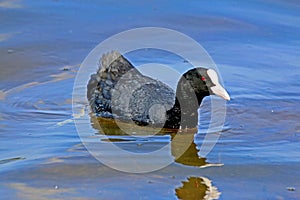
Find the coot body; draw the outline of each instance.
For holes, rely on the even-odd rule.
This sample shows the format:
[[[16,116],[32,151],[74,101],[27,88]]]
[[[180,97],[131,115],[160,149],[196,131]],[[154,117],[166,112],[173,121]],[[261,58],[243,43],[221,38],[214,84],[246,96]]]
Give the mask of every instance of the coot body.
[[[226,100],[231,99],[226,91],[219,83],[217,73],[213,70],[199,67],[190,70],[183,74],[179,81],[175,92],[168,86],[160,81],[148,77],[139,72],[124,56],[117,52],[113,51],[103,55],[97,73],[91,75],[87,88],[87,95],[92,111],[97,117],[114,118],[126,121],[133,121],[137,124],[143,126],[150,125],[168,128],[177,129],[181,126],[191,128],[196,127],[198,122],[198,108],[204,97],[214,94],[219,96]]]

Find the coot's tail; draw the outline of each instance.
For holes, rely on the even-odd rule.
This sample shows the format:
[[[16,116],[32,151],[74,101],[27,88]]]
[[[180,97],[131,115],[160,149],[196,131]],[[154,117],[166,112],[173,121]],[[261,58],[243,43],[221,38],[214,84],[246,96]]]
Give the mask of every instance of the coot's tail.
[[[104,116],[108,115],[107,118],[111,113],[111,92],[115,85],[119,81],[120,77],[130,70],[135,67],[124,57],[117,51],[113,51],[102,55],[98,67],[97,73],[91,75],[91,77],[88,83],[87,90],[87,97],[90,103],[93,112],[100,115]]]

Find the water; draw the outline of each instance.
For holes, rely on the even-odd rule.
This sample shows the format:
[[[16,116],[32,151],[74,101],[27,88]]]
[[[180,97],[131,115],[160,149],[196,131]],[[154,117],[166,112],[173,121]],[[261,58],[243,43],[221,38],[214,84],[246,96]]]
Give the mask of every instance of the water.
[[[212,1],[208,2],[190,1],[186,2],[176,1],[170,2],[152,1],[146,2],[130,1],[122,3],[115,1],[51,1],[1,0],[0,5],[0,111],[0,172],[1,176],[0,193],[3,199],[121,199],[129,197],[133,199],[160,199],[193,198],[201,198],[207,186],[203,182],[209,179],[221,199],[300,199],[299,169],[300,165],[299,147],[300,139],[299,53],[300,5],[297,1],[268,0],[264,1]],[[215,147],[205,158],[199,159],[196,151],[202,143],[203,135],[199,134],[195,137],[195,142],[185,157],[179,158],[169,166],[154,172],[143,174],[131,174],[119,172],[107,167],[90,155],[82,144],[72,119],[72,94],[74,79],[80,64],[91,50],[100,42],[112,35],[128,29],[143,26],[161,26],[183,32],[198,41],[208,52],[214,60],[222,76],[225,86],[233,99],[227,103],[227,111],[224,129]],[[136,151],[145,146],[150,149],[169,142],[171,136],[161,135],[141,141],[117,135],[108,137],[119,145],[132,151]],[[169,57],[163,57],[161,63],[172,63]],[[202,106],[204,110],[210,101],[205,101]],[[128,58],[139,63],[138,59],[133,56]],[[92,128],[96,137],[100,131]]]

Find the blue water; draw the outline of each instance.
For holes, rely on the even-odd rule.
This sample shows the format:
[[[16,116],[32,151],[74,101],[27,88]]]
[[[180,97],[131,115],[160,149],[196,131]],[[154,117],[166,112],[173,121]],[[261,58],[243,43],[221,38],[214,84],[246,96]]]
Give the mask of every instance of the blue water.
[[[212,185],[221,193],[219,199],[300,199],[300,153],[300,84],[299,80],[300,74],[300,5],[298,1],[267,0],[263,1],[167,1],[101,1],[54,1],[0,0],[0,7],[0,175],[0,194],[3,199],[125,199],[129,197],[133,199],[177,199],[176,189],[181,187],[189,177],[204,177],[212,181]],[[127,174],[111,169],[95,159],[82,144],[72,119],[72,93],[75,77],[81,63],[88,54],[96,45],[114,34],[130,29],[145,26],[165,27],[179,31],[193,38],[203,46],[217,65],[226,88],[230,93],[232,100],[228,102],[224,129],[216,145],[206,158],[208,163],[217,163],[223,166],[200,168],[176,162],[161,170],[143,174]],[[142,141],[142,145],[167,143],[170,138],[166,136],[157,136],[148,141]],[[121,136],[117,139],[125,139],[119,144],[134,149],[141,143]],[[177,66],[175,61],[166,56],[158,60],[164,63],[171,63]],[[203,137],[199,133],[195,138],[196,145],[201,146]],[[140,64],[143,60],[128,54],[128,58]],[[206,108],[207,100],[202,106]],[[189,193],[196,192],[190,188]]]

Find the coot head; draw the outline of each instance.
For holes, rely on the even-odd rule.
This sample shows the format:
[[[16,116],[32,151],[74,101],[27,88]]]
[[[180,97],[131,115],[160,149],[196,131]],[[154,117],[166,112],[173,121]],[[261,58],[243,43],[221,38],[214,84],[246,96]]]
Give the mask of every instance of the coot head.
[[[214,95],[216,95],[226,100],[230,100],[230,96],[220,83],[219,80],[217,73],[215,70],[198,67],[190,70],[183,74],[180,80],[179,80],[176,93],[177,97],[180,96],[184,96],[184,99],[188,98],[188,96],[193,96],[193,92],[197,97],[198,101],[198,107],[205,96]],[[186,94],[189,93],[191,94]]]
[[[231,100],[229,95],[219,82],[219,79],[216,71],[212,69],[208,69],[199,67],[190,70],[183,74],[178,83],[176,91],[176,97],[174,106],[169,110],[167,112],[167,120],[164,127],[169,128],[173,128],[178,129],[180,126],[185,127],[196,127],[198,123],[198,109],[204,97],[212,95],[216,95],[226,100]]]

